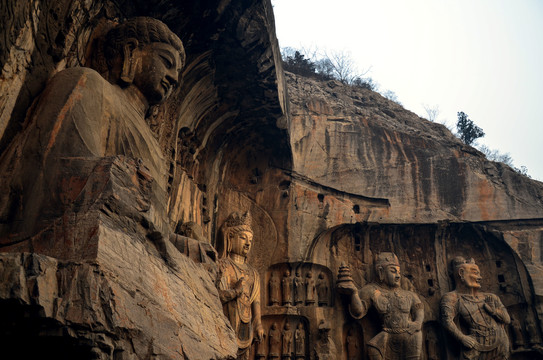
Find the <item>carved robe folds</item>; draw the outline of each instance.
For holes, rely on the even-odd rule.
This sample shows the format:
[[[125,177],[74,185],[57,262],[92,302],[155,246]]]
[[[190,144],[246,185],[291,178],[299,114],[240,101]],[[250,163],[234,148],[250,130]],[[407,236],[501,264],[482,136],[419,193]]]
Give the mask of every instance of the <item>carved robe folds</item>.
[[[241,265],[237,264],[229,258],[222,258],[218,263],[221,276],[218,288],[224,312],[228,318],[237,335],[238,347],[242,349],[248,348],[251,344],[253,337],[253,331],[252,322],[253,318],[252,305],[255,300],[260,299],[260,282],[258,272],[253,268],[246,264]],[[246,280],[240,295],[236,297],[234,288],[236,284],[243,276]]]

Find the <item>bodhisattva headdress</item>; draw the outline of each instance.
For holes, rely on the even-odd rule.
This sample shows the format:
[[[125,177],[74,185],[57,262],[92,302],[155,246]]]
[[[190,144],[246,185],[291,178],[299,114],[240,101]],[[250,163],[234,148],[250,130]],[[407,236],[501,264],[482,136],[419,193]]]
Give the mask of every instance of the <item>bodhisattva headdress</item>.
[[[383,271],[388,265],[400,266],[399,260],[395,254],[391,252],[383,252],[378,254],[377,253],[375,260],[375,268],[376,274],[380,281],[383,281]]]
[[[252,220],[249,210],[243,214],[236,212],[231,213],[227,219],[226,219],[221,228],[221,233],[219,237],[219,241],[217,243],[217,250],[219,254],[219,258],[226,257],[230,253],[231,249],[231,245],[229,239],[230,234],[235,234],[241,231],[247,231],[253,233],[251,226]]]
[[[451,262],[451,269],[453,276],[453,277],[456,281],[457,278],[463,281],[463,276],[460,272],[460,269],[464,267],[466,265],[474,265],[476,264],[474,259],[473,258],[465,259],[465,258],[461,256],[456,256]]]

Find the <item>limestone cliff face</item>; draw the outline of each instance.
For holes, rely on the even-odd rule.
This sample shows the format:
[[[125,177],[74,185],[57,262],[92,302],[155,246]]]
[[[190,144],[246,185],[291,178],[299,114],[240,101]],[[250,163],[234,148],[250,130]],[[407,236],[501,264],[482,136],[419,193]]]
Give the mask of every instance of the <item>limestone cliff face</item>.
[[[335,81],[322,82],[287,74],[291,104],[290,134],[294,161],[293,171],[323,185],[351,194],[388,200],[386,215],[370,211],[365,218],[370,221],[407,222],[422,223],[446,220],[457,221],[483,221],[540,218],[543,214],[543,184],[518,174],[504,164],[489,161],[477,150],[464,144],[450,133],[443,125],[430,122],[421,118],[375,92],[342,85]]]
[[[327,204],[331,211],[325,217],[328,225],[339,222],[369,221],[397,223],[432,223],[440,221],[467,221],[471,222],[543,218],[543,184],[520,175],[504,164],[489,161],[477,150],[464,144],[442,125],[427,121],[373,91],[345,86],[336,81],[322,82],[287,73],[291,112],[290,137],[293,154],[293,177],[299,177],[301,186],[310,187],[316,192],[327,187],[342,193],[343,203],[341,209],[334,204]],[[322,202],[315,198],[313,209],[317,209],[327,202],[325,196]],[[296,202],[307,202],[297,197]]]

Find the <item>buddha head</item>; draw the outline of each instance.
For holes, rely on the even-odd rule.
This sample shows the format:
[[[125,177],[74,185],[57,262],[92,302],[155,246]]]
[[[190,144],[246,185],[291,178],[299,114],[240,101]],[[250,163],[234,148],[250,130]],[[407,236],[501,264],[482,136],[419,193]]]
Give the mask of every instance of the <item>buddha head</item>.
[[[137,17],[128,20],[116,26],[107,33],[104,44],[104,54],[106,58],[110,76],[110,81],[115,81],[122,86],[134,85],[147,101],[150,106],[161,103],[170,95],[172,90],[178,83],[181,70],[185,62],[185,52],[181,40],[163,23],[157,19],[146,17]]]

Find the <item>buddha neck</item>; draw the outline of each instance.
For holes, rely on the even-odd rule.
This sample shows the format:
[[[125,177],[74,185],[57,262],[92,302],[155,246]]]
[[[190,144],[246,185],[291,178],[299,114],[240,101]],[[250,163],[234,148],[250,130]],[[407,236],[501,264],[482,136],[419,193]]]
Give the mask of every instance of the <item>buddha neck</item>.
[[[148,110],[149,109],[149,105],[147,100],[141,92],[135,85],[132,84],[123,89],[126,96],[130,101],[128,102],[133,105],[137,112],[141,114],[143,118],[145,118]]]
[[[238,254],[230,253],[229,255],[230,259],[234,261],[234,263],[241,265],[246,263],[246,257]]]

